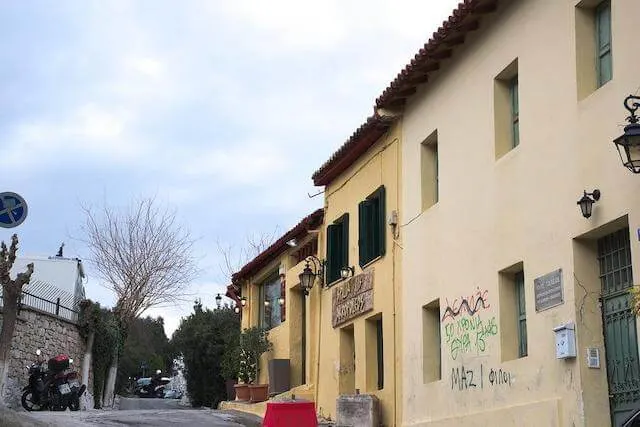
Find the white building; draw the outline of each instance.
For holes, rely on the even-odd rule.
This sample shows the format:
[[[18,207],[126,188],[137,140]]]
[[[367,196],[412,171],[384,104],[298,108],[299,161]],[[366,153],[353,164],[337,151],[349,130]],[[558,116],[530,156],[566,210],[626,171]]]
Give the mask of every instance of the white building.
[[[27,264],[34,263],[34,272],[28,285],[23,288],[24,293],[22,304],[58,315],[71,320],[75,320],[79,302],[85,298],[84,281],[86,277],[82,261],[77,258],[67,258],[60,256],[53,256],[49,257],[21,257],[16,259],[12,271],[12,276],[25,271]]]

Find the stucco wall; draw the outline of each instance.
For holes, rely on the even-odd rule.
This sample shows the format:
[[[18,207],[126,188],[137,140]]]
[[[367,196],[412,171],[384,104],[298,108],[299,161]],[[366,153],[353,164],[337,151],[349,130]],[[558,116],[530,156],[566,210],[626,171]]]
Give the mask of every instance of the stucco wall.
[[[290,380],[292,387],[303,384],[302,379],[302,331],[301,327],[302,301],[298,275],[304,267],[304,261],[296,264],[291,254],[296,248],[291,248],[265,267],[242,285],[242,295],[247,298],[247,306],[243,309],[241,323],[242,329],[261,324],[260,313],[260,296],[259,287],[267,277],[281,271],[285,274],[279,278],[285,282],[285,320],[279,325],[269,330],[269,339],[273,346],[271,351],[264,354],[261,359],[260,363],[259,382],[264,383],[269,383],[268,372],[268,361],[274,359],[290,359]],[[309,361],[310,353],[309,346],[311,340],[307,339],[307,354],[306,371],[310,365]],[[312,237],[307,237],[298,242],[298,247],[304,246]],[[307,373],[304,378],[309,378]]]
[[[310,300],[312,316],[317,316],[320,309],[319,371],[315,365],[312,373],[318,377],[317,405],[322,414],[336,419],[336,399],[340,394],[340,380],[351,375],[355,376],[355,389],[359,389],[361,393],[371,393],[379,398],[382,408],[382,423],[387,426],[396,425],[402,409],[396,402],[395,390],[401,386],[402,376],[395,373],[403,373],[399,347],[395,331],[400,328],[400,270],[401,254],[390,226],[385,225],[386,254],[365,266],[364,270],[373,272],[374,301],[372,310],[334,328],[332,324],[332,288],[321,290],[315,288]],[[327,186],[325,192],[325,222],[319,245],[320,259],[326,259],[326,227],[345,213],[349,213],[349,266],[355,266],[355,276],[364,272],[359,265],[359,254],[358,205],[383,184],[386,192],[385,208],[387,217],[400,206],[400,176],[399,165],[401,153],[400,124],[396,125],[339,177]],[[375,357],[376,351],[375,332],[372,338],[366,321],[381,314],[383,323],[383,338],[384,386],[382,390],[377,390]],[[340,331],[346,328],[353,328],[355,351],[355,364],[341,353]]]
[[[586,369],[586,347],[599,347],[604,365],[604,350],[597,298],[599,287],[592,244],[604,225],[630,226],[634,270],[640,268],[636,232],[640,219],[640,179],[622,167],[612,140],[621,133],[626,112],[621,105],[625,96],[638,90],[640,77],[635,31],[640,5],[636,0],[613,1],[613,80],[579,101],[576,72],[575,0],[523,0],[510,2],[472,34],[450,62],[411,99],[405,110],[403,132],[403,196],[402,223],[412,222],[404,228],[403,286],[404,344],[403,426],[495,425],[609,426],[606,369]],[[509,331],[502,329],[500,271],[522,261],[525,280],[529,356],[510,360],[501,341]],[[494,77],[518,58],[520,121],[520,145],[496,160],[494,118]],[[423,381],[423,305],[440,298],[442,379]],[[438,133],[439,161],[439,202],[422,213],[420,173],[420,144],[436,129]],[[559,268],[563,269],[564,305],[536,313],[532,280]],[[553,328],[568,321],[577,322],[577,359],[556,360]],[[600,189],[603,195],[589,220],[582,217],[576,203],[584,190]],[[463,300],[476,301],[478,294],[487,301],[477,312],[446,316],[446,308],[457,309]],[[471,344],[462,351],[454,339],[468,339]],[[483,326],[469,332],[459,322]],[[585,242],[578,238],[596,230]],[[507,381],[495,381],[496,373]]]
[[[259,314],[259,286],[266,277],[276,271],[284,272],[286,295],[286,321],[271,330],[270,336],[275,348],[262,358],[260,380],[267,382],[267,360],[274,358],[290,358],[292,386],[303,385],[298,393],[306,398],[315,399],[318,413],[325,417],[336,418],[336,400],[341,392],[340,379],[353,374],[355,386],[349,392],[373,393],[379,398],[382,406],[382,418],[385,426],[397,425],[401,412],[395,391],[400,388],[403,379],[395,372],[402,372],[397,330],[401,320],[400,305],[401,253],[390,227],[385,225],[386,239],[386,254],[365,266],[365,270],[374,272],[374,308],[335,328],[332,324],[332,288],[321,287],[318,279],[307,297],[302,296],[298,277],[305,265],[304,261],[298,263],[291,255],[296,249],[287,251],[242,285],[242,295],[247,298],[247,306],[243,309],[242,328],[260,323]],[[383,184],[386,190],[385,206],[387,217],[400,206],[400,125],[396,125],[339,177],[325,189],[325,220],[319,234],[313,233],[298,245],[303,246],[311,239],[318,238],[318,259],[326,259],[326,226],[345,213],[349,212],[349,266],[355,266],[355,276],[363,272],[358,261],[358,204]],[[377,374],[375,361],[376,347],[375,332],[372,337],[367,321],[382,315],[383,323],[384,351],[384,389],[377,390]],[[344,328],[353,328],[356,360],[347,361],[341,355],[340,331]],[[302,348],[305,339],[304,377]],[[306,324],[302,325],[304,309]],[[334,285],[340,286],[341,280]]]
[[[22,393],[22,388],[28,384],[28,373],[26,367],[35,361],[36,357],[35,353],[37,349],[41,349],[43,356],[49,358],[61,353],[67,354],[74,360],[73,367],[81,375],[82,360],[85,352],[85,343],[80,336],[78,328],[75,324],[40,311],[24,307],[17,322],[11,349],[10,357],[11,357],[6,390],[4,398],[6,404],[11,407],[20,407],[20,397]],[[87,406],[92,407],[90,394],[82,401]],[[2,314],[0,309],[0,325],[2,318]],[[87,390],[92,391],[92,384]]]

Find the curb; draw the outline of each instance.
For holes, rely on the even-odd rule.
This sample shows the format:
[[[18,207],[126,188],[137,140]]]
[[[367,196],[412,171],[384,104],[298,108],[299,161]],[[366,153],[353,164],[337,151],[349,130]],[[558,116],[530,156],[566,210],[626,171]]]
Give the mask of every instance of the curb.
[[[230,410],[217,410],[216,412],[229,415],[233,417],[235,421],[241,423],[245,426],[250,427],[262,427],[262,418],[256,415],[250,414],[244,412],[228,409]]]
[[[6,407],[0,406],[0,427],[41,427],[50,426],[50,424],[37,420],[28,416],[26,411],[19,413],[13,410]]]

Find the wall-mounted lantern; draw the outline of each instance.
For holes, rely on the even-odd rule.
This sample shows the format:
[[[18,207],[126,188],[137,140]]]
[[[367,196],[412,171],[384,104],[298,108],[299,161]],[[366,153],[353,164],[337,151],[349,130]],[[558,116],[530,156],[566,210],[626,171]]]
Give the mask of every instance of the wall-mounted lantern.
[[[305,260],[305,267],[299,275],[300,283],[305,295],[309,295],[309,292],[313,286],[316,277],[318,277],[320,282],[320,286],[323,286],[324,266],[324,262],[320,260],[316,257],[310,254]],[[313,266],[313,269],[310,267]]]
[[[245,307],[247,305],[247,301],[246,296],[245,298],[244,296],[240,298],[240,303],[242,307]]]
[[[624,166],[634,173],[640,173],[640,118],[636,115],[636,111],[640,108],[640,96],[629,95],[624,102],[624,106],[631,114],[625,119],[630,123],[624,129],[624,133],[613,141],[619,153],[622,162]]]
[[[577,203],[580,207],[582,214],[584,218],[590,218],[592,214],[592,208],[594,203],[600,199],[601,193],[598,189],[594,189],[592,193],[588,193],[584,190],[584,194],[582,197]]]
[[[355,267],[343,266],[340,271],[341,277],[342,279],[346,279],[350,277],[354,276],[355,272]]]

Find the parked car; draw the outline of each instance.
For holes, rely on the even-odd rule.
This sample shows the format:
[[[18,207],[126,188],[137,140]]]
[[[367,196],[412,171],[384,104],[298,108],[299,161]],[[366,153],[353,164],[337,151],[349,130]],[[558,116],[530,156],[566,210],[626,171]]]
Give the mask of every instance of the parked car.
[[[181,399],[183,395],[183,391],[176,389],[166,389],[164,393],[164,398],[167,399]]]
[[[149,377],[145,377],[147,378],[140,378],[136,381],[134,389],[134,393],[135,395],[140,396],[142,388],[145,386],[148,386],[151,382],[151,378]]]
[[[137,396],[142,397],[152,397],[163,398],[165,391],[165,386],[170,382],[170,378],[164,377],[160,377],[159,374],[156,378],[152,377],[141,378],[136,381],[136,386],[134,392]]]

